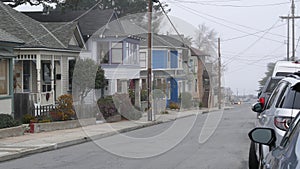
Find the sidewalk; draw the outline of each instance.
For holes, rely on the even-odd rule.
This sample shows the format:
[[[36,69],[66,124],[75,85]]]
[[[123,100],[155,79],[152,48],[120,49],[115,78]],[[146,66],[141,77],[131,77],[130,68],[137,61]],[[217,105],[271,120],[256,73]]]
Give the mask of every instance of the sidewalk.
[[[23,157],[27,155],[44,152],[82,143],[90,141],[94,139],[98,139],[114,135],[118,133],[122,133],[157,124],[176,120],[177,119],[195,115],[198,113],[202,114],[207,112],[217,110],[215,109],[202,109],[200,110],[174,111],[169,111],[168,110],[169,114],[164,114],[156,115],[156,120],[152,122],[147,121],[147,115],[145,114],[140,120],[136,121],[122,121],[114,123],[101,123],[94,125],[78,128],[63,130],[58,130],[49,132],[33,133],[26,133],[25,135],[16,137],[9,137],[0,139],[0,162],[18,158]]]

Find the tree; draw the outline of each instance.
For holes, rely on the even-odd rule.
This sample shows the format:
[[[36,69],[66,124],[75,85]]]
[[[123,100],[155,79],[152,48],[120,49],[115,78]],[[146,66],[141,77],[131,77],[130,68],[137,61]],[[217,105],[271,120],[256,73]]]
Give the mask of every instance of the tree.
[[[211,57],[215,55],[217,46],[216,41],[217,43],[217,34],[214,29],[210,29],[204,24],[200,25],[198,25],[198,27],[196,31],[196,37],[194,40],[195,44],[199,50],[200,50],[207,54],[211,55]]]
[[[9,4],[9,6],[13,7],[13,8],[23,4],[29,3],[31,6],[35,6],[40,5],[46,3],[58,3],[58,0],[0,0],[3,2],[8,2]]]
[[[271,77],[274,69],[275,63],[273,62],[271,62],[267,64],[267,71],[265,73],[265,77],[264,77],[259,81],[259,85],[260,89],[264,86],[268,78]]]
[[[77,89],[78,90],[74,92],[79,92],[79,97],[82,104],[84,99],[87,95],[88,95],[91,90],[96,89],[102,89],[107,86],[107,80],[105,79],[104,70],[100,67],[91,59],[80,59],[76,61],[76,64],[73,73],[73,88]]]

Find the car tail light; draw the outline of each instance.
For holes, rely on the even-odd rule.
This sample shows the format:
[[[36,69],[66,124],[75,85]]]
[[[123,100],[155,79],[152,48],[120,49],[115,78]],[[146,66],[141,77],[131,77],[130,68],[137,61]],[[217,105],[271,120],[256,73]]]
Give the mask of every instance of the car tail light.
[[[291,123],[293,118],[289,117],[275,117],[274,119],[274,123],[276,127],[282,130],[286,131],[289,127],[290,123]]]
[[[259,101],[263,106],[265,103],[265,99],[266,98],[262,97],[260,99],[259,97]]]

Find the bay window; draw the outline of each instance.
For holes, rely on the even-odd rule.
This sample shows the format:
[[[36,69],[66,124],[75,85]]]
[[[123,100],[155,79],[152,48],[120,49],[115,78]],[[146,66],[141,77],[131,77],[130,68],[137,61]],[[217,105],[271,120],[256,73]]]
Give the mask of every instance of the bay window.
[[[113,65],[114,64],[118,64],[122,63],[123,57],[123,43],[121,42],[114,42],[113,41],[111,50],[112,58],[111,56],[112,60]]]
[[[9,93],[9,70],[8,72],[9,67],[8,65],[9,63],[7,59],[1,59],[0,62],[0,95],[8,95]]]

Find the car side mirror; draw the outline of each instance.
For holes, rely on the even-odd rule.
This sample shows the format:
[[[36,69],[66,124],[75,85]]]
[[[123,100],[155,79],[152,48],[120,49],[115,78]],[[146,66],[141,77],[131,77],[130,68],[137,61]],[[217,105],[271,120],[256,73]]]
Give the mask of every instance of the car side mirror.
[[[250,131],[248,135],[251,140],[252,141],[256,143],[267,145],[271,147],[275,145],[276,139],[275,131],[273,129],[269,128],[254,128],[254,129]]]
[[[261,113],[263,111],[263,107],[262,103],[258,102],[252,105],[252,111],[259,113]]]

